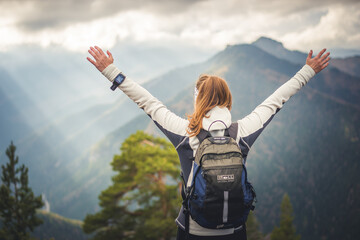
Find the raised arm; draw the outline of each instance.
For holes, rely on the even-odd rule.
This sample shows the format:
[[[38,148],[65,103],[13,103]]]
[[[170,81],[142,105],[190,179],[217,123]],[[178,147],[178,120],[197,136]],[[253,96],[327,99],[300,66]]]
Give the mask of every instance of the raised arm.
[[[124,81],[120,84],[119,88],[147,114],[164,133],[175,146],[186,136],[186,128],[188,124],[188,121],[176,115],[167,109],[163,103],[153,96],[145,89],[137,83],[126,77]],[[113,82],[114,79],[122,72],[113,64],[114,60],[111,53],[107,50],[107,56],[100,48],[95,46],[90,48],[88,52],[93,56],[94,60],[88,57],[87,60],[93,64],[109,81]]]
[[[289,80],[281,86],[263,102],[258,106],[256,107],[254,111],[242,119],[238,121],[239,126],[238,131],[238,140],[241,144],[246,145],[249,151],[251,146],[259,135],[272,119],[277,112],[282,108],[285,102],[286,102],[295,94],[317,73],[318,73],[327,67],[330,59],[329,52],[325,54],[326,49],[322,49],[316,57],[312,58],[313,51],[311,49],[306,60],[306,65]]]

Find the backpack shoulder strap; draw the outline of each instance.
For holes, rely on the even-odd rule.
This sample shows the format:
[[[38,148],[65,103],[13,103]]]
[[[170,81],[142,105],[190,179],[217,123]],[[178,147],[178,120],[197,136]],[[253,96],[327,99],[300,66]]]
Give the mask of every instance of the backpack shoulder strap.
[[[207,131],[203,129],[201,129],[200,132],[196,137],[198,138],[199,142],[200,143],[208,137],[211,137],[210,133]]]
[[[230,137],[231,137],[236,140],[238,129],[238,124],[239,123],[236,122],[232,123],[228,129],[227,128]]]

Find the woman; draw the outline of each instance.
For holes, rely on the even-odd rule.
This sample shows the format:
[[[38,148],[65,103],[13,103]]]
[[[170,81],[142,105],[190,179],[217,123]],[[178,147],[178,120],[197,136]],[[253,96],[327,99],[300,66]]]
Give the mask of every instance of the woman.
[[[160,129],[169,139],[175,147],[178,153],[185,182],[187,182],[190,172],[193,158],[200,143],[196,136],[202,128],[210,132],[212,136],[223,136],[226,129],[232,124],[230,111],[232,104],[232,97],[226,81],[216,76],[203,75],[196,81],[194,112],[185,119],[181,118],[170,111],[158,100],[154,97],[146,90],[132,80],[127,78],[119,80],[119,76],[123,76],[118,68],[113,64],[114,60],[111,53],[107,50],[107,56],[98,46],[94,47],[90,47],[89,52],[95,59],[87,58],[100,72],[112,82],[116,79],[119,84],[119,88],[141,108],[146,112]],[[301,89],[316,73],[318,73],[328,66],[330,58],[328,53],[324,54],[327,49],[323,49],[316,57],[312,58],[312,50],[310,51],[306,60],[306,65],[289,80],[280,87],[251,113],[244,118],[236,122],[237,126],[237,136],[236,141],[239,145],[245,160],[252,145],[257,138],[273,117],[288,99]],[[190,218],[190,239],[246,239],[246,226],[244,225],[236,229],[207,229],[200,226]],[[185,215],[181,209],[179,215],[176,220],[178,227],[178,234],[177,239],[185,239],[185,234],[184,228],[185,222]]]

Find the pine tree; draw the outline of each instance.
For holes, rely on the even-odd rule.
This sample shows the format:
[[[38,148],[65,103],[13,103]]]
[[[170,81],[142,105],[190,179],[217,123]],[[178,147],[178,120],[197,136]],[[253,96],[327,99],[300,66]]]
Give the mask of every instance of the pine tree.
[[[118,173],[112,178],[113,184],[99,195],[101,211],[92,215],[87,215],[84,221],[83,229],[85,233],[93,233],[93,239],[157,239],[170,239],[176,235],[176,227],[174,220],[181,204],[180,196],[178,191],[180,179],[179,162],[175,149],[169,142],[161,138],[156,138],[146,134],[144,132],[138,131],[137,133],[130,136],[125,140],[121,147],[121,156],[115,155],[112,164],[113,170]]]
[[[281,204],[280,225],[279,227],[275,227],[272,233],[271,234],[271,240],[300,240],[300,235],[296,235],[296,230],[293,224],[293,219],[294,219],[292,206],[288,194],[284,194],[284,196]]]
[[[36,210],[43,206],[41,196],[35,196],[28,184],[28,168],[23,165],[16,167],[19,160],[18,156],[15,156],[16,148],[11,141],[10,146],[6,149],[6,154],[9,158],[9,162],[2,166],[2,174],[1,178],[2,184],[0,188],[0,216],[2,223],[2,227],[0,230],[0,239],[15,240],[21,240],[30,239],[29,231],[33,232],[34,228],[42,223],[42,220],[36,216]]]
[[[260,230],[259,229],[259,224],[256,218],[254,213],[251,210],[250,212],[246,223],[247,239],[250,240],[258,240],[263,239],[263,236]]]

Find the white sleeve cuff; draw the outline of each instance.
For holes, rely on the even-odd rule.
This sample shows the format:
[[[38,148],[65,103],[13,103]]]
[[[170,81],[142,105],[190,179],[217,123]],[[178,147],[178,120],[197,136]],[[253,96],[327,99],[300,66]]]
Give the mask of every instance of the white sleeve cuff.
[[[113,82],[116,76],[122,72],[113,64],[111,64],[105,68],[102,72],[102,73],[109,81]]]
[[[308,65],[306,63],[306,66],[305,64],[301,70],[304,70],[305,75],[307,79],[307,82],[313,77],[316,75],[315,71]]]

